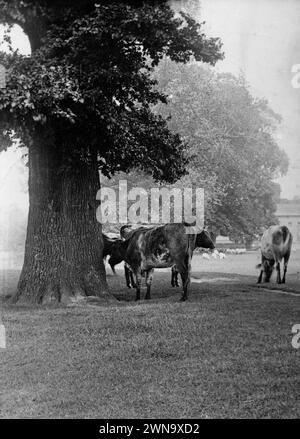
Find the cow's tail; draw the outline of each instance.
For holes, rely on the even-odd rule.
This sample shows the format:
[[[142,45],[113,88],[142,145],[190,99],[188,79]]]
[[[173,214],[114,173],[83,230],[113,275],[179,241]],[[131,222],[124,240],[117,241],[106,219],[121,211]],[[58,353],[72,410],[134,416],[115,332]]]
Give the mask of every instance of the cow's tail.
[[[189,256],[192,255],[195,247],[195,235],[191,234],[189,234],[188,237],[188,246],[187,251],[188,249],[188,254]]]
[[[287,226],[283,225],[282,227],[281,225],[281,229],[284,242],[286,244],[289,239],[290,232]]]
[[[290,250],[292,243],[293,237],[290,231],[287,226],[281,226],[283,241],[284,239],[284,246],[285,248]]]

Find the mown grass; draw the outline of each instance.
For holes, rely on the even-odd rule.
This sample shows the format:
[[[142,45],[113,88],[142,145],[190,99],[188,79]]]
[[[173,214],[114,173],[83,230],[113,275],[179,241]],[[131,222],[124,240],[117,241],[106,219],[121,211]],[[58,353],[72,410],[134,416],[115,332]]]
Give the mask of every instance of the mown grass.
[[[157,273],[153,285],[153,299],[148,302],[133,303],[134,292],[125,288],[123,277],[108,277],[111,289],[119,300],[114,306],[86,305],[82,306],[49,308],[13,306],[3,303],[2,317],[7,333],[7,349],[1,351],[0,417],[87,418],[91,417],[106,418],[219,418],[239,417],[262,418],[291,418],[300,416],[299,398],[300,378],[299,359],[300,351],[291,347],[291,327],[300,321],[300,298],[259,290],[254,286],[255,278],[241,276],[235,281],[192,284],[192,293],[189,302],[179,304],[180,291],[170,288],[170,273]],[[216,275],[205,273],[208,278]]]

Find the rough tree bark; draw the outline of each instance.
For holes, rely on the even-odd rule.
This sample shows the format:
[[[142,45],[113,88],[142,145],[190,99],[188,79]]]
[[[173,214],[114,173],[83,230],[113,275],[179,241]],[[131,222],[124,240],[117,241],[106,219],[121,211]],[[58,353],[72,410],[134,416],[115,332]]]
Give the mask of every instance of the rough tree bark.
[[[96,219],[96,211],[97,207],[96,194],[100,186],[98,170],[95,161],[91,159],[89,163],[81,161],[79,157],[75,158],[71,148],[65,146],[58,148],[51,146],[51,139],[38,137],[29,148],[29,212],[24,264],[20,277],[15,301],[42,303],[43,304],[74,301],[86,296],[97,296],[107,300],[114,300],[108,291],[102,257],[102,239],[101,226]]]
[[[29,148],[29,212],[24,262],[14,300],[20,302],[48,303],[67,302],[87,296],[96,296],[109,301],[115,300],[108,292],[102,254],[103,248],[101,226],[96,219],[96,194],[100,186],[98,172],[95,159],[86,164],[74,156],[72,145],[61,145],[55,147],[49,132],[45,131],[35,137]],[[27,3],[21,11],[22,19],[19,23],[14,14],[5,16],[5,24],[19,24],[27,35],[33,52],[38,49],[47,30],[47,24],[42,15],[37,15],[34,7]],[[57,133],[53,134],[57,138]]]

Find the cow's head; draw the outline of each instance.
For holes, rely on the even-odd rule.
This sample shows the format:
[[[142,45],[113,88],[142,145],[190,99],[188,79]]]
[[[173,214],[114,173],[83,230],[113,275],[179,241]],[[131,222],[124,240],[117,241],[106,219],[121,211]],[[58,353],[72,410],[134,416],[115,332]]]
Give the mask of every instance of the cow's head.
[[[121,239],[116,239],[118,240],[115,240],[111,247],[110,257],[109,261],[108,261],[111,267],[113,272],[116,270],[113,268],[124,260],[129,242],[129,240],[125,241]]]
[[[126,239],[128,234],[133,231],[133,226],[129,224],[128,224],[121,226],[120,231],[120,235],[122,239]]]
[[[214,242],[213,241],[210,235],[207,230],[203,229],[196,237],[196,247],[200,247],[209,249],[214,250],[215,248]]]
[[[103,258],[110,254],[113,250],[113,248],[115,241],[119,238],[111,238],[106,235],[107,234],[102,233],[103,243]]]
[[[263,263],[265,277],[264,281],[267,282],[269,282],[274,269],[275,260],[269,260],[265,259]]]

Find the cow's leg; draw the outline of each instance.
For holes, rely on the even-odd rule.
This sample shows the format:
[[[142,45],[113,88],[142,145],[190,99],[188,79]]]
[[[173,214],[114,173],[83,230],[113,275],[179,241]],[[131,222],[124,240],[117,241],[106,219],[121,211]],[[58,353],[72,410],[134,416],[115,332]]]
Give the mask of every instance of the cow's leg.
[[[171,283],[172,287],[179,287],[178,278],[178,272],[176,266],[173,266],[171,270]]]
[[[182,282],[183,290],[183,294],[180,300],[181,301],[186,301],[188,297],[188,291],[190,283],[191,262],[191,258],[188,254],[185,259],[185,263],[182,267],[180,271]],[[178,267],[177,267],[178,269],[180,268]]]
[[[264,259],[263,265],[264,269],[264,282],[269,283],[273,272],[275,261],[276,260],[268,260]]]
[[[175,276],[174,267],[172,267],[171,270],[171,286],[174,287],[175,287]]]
[[[284,274],[282,280],[283,285],[286,281],[286,278],[287,268],[290,256],[290,252],[288,252],[284,257]]]
[[[135,281],[133,272],[130,270],[129,269],[130,280],[132,287],[132,288],[136,288],[136,283]]]
[[[176,267],[175,268],[175,280],[174,278],[175,283],[175,287],[179,287],[178,274],[179,274]]]
[[[152,279],[153,281],[153,275],[154,269],[152,269],[146,272],[146,280],[147,290],[145,298],[145,300],[149,300],[151,297],[150,293],[151,289]]]
[[[283,277],[281,283],[284,284],[285,284],[286,280],[287,266],[287,265],[288,264],[284,263],[284,272]]]
[[[276,265],[277,277],[277,283],[280,284],[281,284],[281,277],[280,266],[280,262],[278,261],[276,261]]]
[[[130,288],[134,285],[131,284],[130,274],[132,274],[131,270],[129,270],[129,269],[126,265],[125,263],[124,268],[125,274],[126,284],[128,288]]]
[[[180,301],[186,301],[188,297],[188,290],[190,282],[190,277],[188,271],[184,271],[186,272],[181,273],[181,276],[183,288],[183,293],[181,298]]]
[[[142,276],[141,272],[139,269],[136,273],[136,301],[140,300],[141,292]]]
[[[262,282],[263,272],[264,274],[263,265],[262,267],[257,281],[258,285],[259,284]]]

